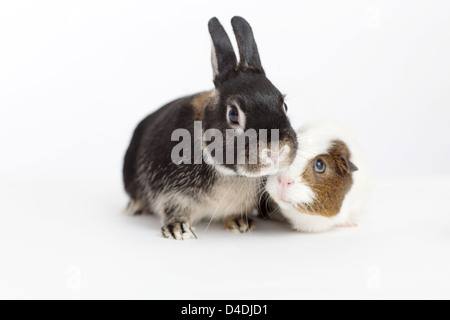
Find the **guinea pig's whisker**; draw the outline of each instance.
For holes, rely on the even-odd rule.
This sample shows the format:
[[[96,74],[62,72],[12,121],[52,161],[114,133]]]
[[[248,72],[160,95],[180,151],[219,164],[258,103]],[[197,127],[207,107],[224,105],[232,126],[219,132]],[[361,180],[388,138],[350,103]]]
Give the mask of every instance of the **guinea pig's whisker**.
[[[308,186],[320,186],[329,187],[333,187],[333,185],[329,184],[308,184]]]
[[[278,211],[279,209],[280,211],[280,207],[278,207],[272,212],[268,212],[269,219],[270,218],[274,217],[272,216],[275,215]]]
[[[269,218],[270,216],[269,207],[269,203],[270,199],[267,195],[265,201],[265,211],[268,212],[269,212]],[[278,206],[277,209],[279,208]]]
[[[309,161],[313,159],[317,156],[317,154],[303,150],[302,149],[298,155],[302,157],[306,160]]]
[[[318,186],[329,187],[333,187],[333,185],[329,184],[308,184],[309,187]],[[315,199],[315,200],[323,209],[327,215],[327,216],[331,216],[329,214],[323,205],[319,200]]]
[[[313,207],[309,204],[306,204],[314,214],[315,215],[317,216],[317,214]]]
[[[299,174],[302,174],[302,171],[299,169],[298,168],[293,162],[292,165],[296,170],[297,170]]]
[[[265,190],[261,187],[260,188],[254,196],[255,197],[252,197],[255,204],[255,206],[258,210],[259,206],[259,203],[260,203],[262,199],[261,198],[264,193]],[[259,202],[258,201],[259,199]]]
[[[298,154],[298,156],[299,156],[306,160],[309,160],[307,157],[301,154]]]
[[[268,203],[269,202],[267,198],[263,198],[265,194],[263,193],[261,193],[257,198],[259,199],[255,199],[256,205],[256,207],[258,210],[260,214],[263,210],[263,208],[267,209],[265,210],[267,213]]]
[[[330,216],[330,215],[323,205],[319,200],[316,200],[321,206],[327,215],[329,218]]]
[[[255,200],[255,204],[258,209],[261,209],[261,205],[263,200],[264,193],[262,191],[261,193],[256,195]]]
[[[280,207],[278,207],[271,213],[269,213],[269,217],[271,217],[277,213],[280,209]]]
[[[267,195],[266,198],[264,202],[265,210],[265,214],[266,212],[270,219],[272,217],[271,212],[270,214],[269,209],[270,209],[269,204],[270,199]],[[277,208],[278,210],[278,207]]]
[[[311,212],[312,210],[312,214],[313,212],[316,216],[316,214],[309,204],[307,203],[298,203],[297,205],[301,207],[301,209],[307,212]]]

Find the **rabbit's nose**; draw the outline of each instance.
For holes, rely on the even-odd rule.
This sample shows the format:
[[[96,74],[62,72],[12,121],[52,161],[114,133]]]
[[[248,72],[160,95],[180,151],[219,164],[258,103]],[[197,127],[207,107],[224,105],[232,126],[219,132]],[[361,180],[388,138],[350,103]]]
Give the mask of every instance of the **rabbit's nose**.
[[[270,151],[267,151],[267,156],[271,159],[272,159],[273,162],[277,162],[279,158],[279,153],[275,153]]]
[[[268,159],[269,159],[275,164],[277,164],[284,155],[286,150],[286,147],[284,147],[278,152],[274,150],[267,149],[263,151],[263,155]]]

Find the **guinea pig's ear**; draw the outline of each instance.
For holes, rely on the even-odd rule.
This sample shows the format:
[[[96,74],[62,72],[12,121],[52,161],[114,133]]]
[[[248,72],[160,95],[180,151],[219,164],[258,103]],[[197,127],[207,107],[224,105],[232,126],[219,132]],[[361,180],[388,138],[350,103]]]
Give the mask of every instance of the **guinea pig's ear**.
[[[214,82],[221,76],[225,75],[230,71],[236,68],[237,64],[237,59],[233,47],[229,38],[226,32],[221,24],[218,19],[215,17],[210,20],[208,24],[209,32],[211,36],[212,40],[212,58],[211,56],[214,78]]]
[[[348,161],[348,169],[350,173],[352,173],[358,171],[359,169],[355,164],[350,161]]]
[[[338,169],[343,176],[346,173],[351,173],[355,172],[359,170],[357,166],[349,160],[346,156],[342,155],[341,154],[337,163],[338,165]]]
[[[240,61],[239,65],[243,66],[244,68],[248,68],[255,69],[259,71],[264,74],[257,46],[254,37],[253,32],[251,27],[247,21],[241,17],[235,16],[231,21],[236,38],[239,49],[240,55]]]

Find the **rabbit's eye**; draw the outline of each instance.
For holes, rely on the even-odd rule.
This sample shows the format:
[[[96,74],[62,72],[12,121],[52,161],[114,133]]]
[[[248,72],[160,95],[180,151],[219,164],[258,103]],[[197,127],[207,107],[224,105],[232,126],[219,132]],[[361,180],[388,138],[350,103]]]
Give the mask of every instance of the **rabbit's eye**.
[[[239,125],[239,112],[237,108],[235,107],[231,107],[229,110],[228,116],[231,123],[234,124]]]
[[[320,174],[325,172],[326,168],[326,166],[323,160],[319,159],[315,161],[314,166],[314,170],[315,172]]]

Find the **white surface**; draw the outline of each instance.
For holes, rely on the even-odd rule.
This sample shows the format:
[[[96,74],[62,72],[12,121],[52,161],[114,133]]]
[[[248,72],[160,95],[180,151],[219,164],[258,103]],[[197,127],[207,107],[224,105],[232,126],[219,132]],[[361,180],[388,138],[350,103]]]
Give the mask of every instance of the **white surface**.
[[[450,178],[444,179],[425,179],[395,180],[379,182],[375,190],[372,213],[356,229],[341,229],[327,233],[312,235],[295,233],[280,223],[258,221],[259,228],[252,234],[238,235],[222,230],[220,225],[214,225],[205,233],[205,224],[196,225],[199,239],[182,242],[163,239],[160,235],[160,224],[154,216],[129,217],[120,213],[126,200],[119,184],[53,184],[15,185],[1,184],[2,206],[0,219],[0,298],[82,298],[223,299],[378,298],[450,298],[450,210],[448,206]]]
[[[443,137],[450,137],[450,96],[447,91],[450,86],[450,2],[445,0],[392,0],[369,1],[360,0],[290,1],[223,1],[140,1],[134,0],[106,1],[0,1],[0,144],[2,152],[0,174],[4,179],[106,181],[119,178],[123,155],[137,122],[164,103],[181,96],[212,88],[212,74],[210,62],[210,41],[206,22],[215,15],[219,17],[233,39],[230,20],[233,15],[243,15],[252,24],[267,75],[282,92],[288,95],[289,113],[296,128],[306,120],[327,117],[342,121],[350,127],[366,150],[378,175],[400,174],[415,175],[450,173],[450,166],[430,165],[429,160],[438,159],[443,163],[450,162],[450,142]]]
[[[449,1],[390,0],[296,1],[247,1],[230,0],[225,2],[199,1],[24,1],[0,1],[0,298],[401,298],[449,298],[450,178],[434,180],[429,175],[450,175],[450,127],[447,122],[450,117],[450,38]],[[209,18],[217,15],[231,35],[230,18],[236,14],[244,16],[253,25],[263,64],[270,79],[288,96],[289,112],[295,127],[310,119],[327,117],[345,122],[358,138],[372,162],[377,176],[388,177],[394,175],[405,178],[379,180],[370,216],[359,228],[316,235],[296,234],[280,224],[260,222],[258,231],[250,235],[229,234],[216,225],[204,233],[205,225],[197,226],[199,241],[173,242],[160,238],[158,221],[153,217],[130,218],[119,214],[126,202],[120,181],[122,159],[133,129],[144,116],[176,97],[211,88],[210,41],[206,26]]]

